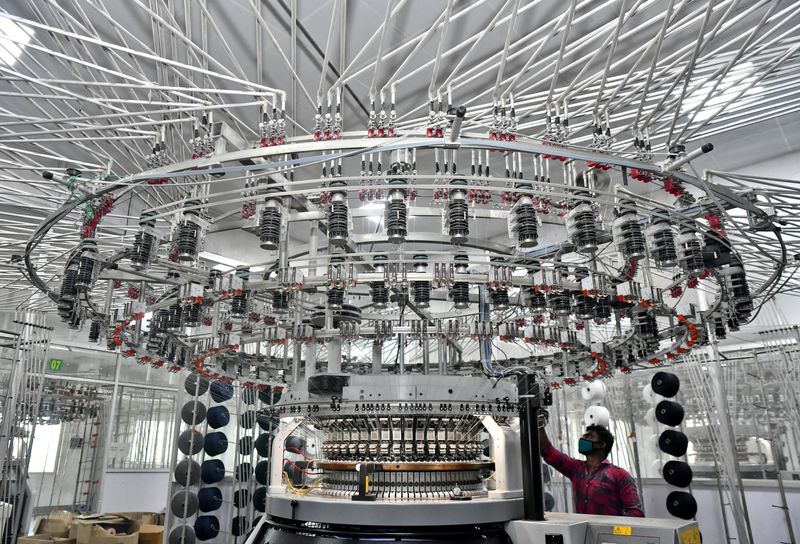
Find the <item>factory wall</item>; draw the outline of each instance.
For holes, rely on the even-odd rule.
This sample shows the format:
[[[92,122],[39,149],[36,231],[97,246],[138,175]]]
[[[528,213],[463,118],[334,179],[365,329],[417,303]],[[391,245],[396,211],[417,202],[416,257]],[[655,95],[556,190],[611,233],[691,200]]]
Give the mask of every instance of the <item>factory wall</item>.
[[[753,536],[753,544],[773,544],[790,541],[783,510],[775,506],[781,503],[776,481],[754,480],[745,480],[745,495]],[[725,529],[721,514],[720,499],[716,480],[698,480],[692,484],[692,492],[698,502],[698,522],[707,542],[726,542]],[[665,497],[673,488],[662,481],[655,479],[649,479],[643,483],[645,511],[648,517],[670,517],[665,507]],[[795,531],[800,530],[800,482],[785,482],[789,510]],[[728,508],[728,525],[731,538],[736,539],[735,521]]]
[[[170,480],[170,470],[154,470],[130,471],[109,469],[105,472],[102,484],[102,490],[98,510],[102,512],[128,512],[132,511],[161,512],[167,507],[167,496]]]
[[[753,536],[753,544],[773,544],[790,541],[789,535],[783,511],[774,505],[781,503],[776,480],[744,480],[745,495]],[[704,536],[704,542],[715,543],[726,542],[726,534],[721,512],[720,497],[716,479],[697,479],[692,483],[691,490],[698,503],[697,520]],[[667,494],[675,488],[656,478],[645,478],[642,483],[642,494],[646,517],[672,519],[666,509],[665,502]],[[794,531],[800,530],[800,482],[785,482],[785,489]],[[556,496],[556,511],[563,511],[563,485],[560,478],[554,478],[553,483],[553,490]],[[736,524],[729,507],[725,506],[729,513],[727,521],[731,541],[737,541]],[[571,505],[571,494],[568,487],[567,502]]]

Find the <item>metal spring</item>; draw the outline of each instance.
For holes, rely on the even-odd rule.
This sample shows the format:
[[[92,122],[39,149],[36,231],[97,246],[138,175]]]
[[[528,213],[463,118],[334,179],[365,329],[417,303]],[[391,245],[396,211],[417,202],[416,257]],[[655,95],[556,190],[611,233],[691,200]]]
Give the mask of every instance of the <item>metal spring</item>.
[[[575,317],[581,320],[586,320],[594,318],[596,315],[596,303],[595,299],[581,294],[575,297]]]
[[[176,247],[179,260],[188,261],[193,260],[197,257],[198,247],[199,225],[191,221],[184,221],[178,225],[176,236]]]
[[[509,303],[508,289],[494,289],[489,291],[491,303],[495,308],[500,309],[508,307]]]
[[[723,319],[718,317],[714,319],[714,323],[715,337],[718,339],[725,339],[727,335],[727,331]]]
[[[744,272],[736,272],[730,276],[731,293],[734,299],[750,299],[750,289]]]
[[[628,213],[626,219],[615,225],[613,232],[617,249],[627,258],[632,258],[643,257],[645,250],[645,241],[641,226],[636,215]]]
[[[412,283],[414,301],[417,306],[421,308],[426,308],[430,306],[430,301],[431,283],[424,281],[417,281]]]
[[[163,307],[156,312],[151,320],[150,329],[150,333],[153,335],[164,336],[167,327],[169,322],[170,311]]]
[[[558,315],[569,315],[571,312],[571,305],[570,296],[567,291],[555,291],[548,294],[547,297],[548,305],[551,311]]]
[[[177,351],[177,346],[174,342],[169,345],[169,349],[167,353],[167,357],[168,361],[173,362],[174,362],[176,357]]]
[[[612,314],[611,297],[608,295],[599,296],[596,300],[595,309],[596,318],[601,319],[609,319]]]
[[[465,308],[469,306],[469,284],[464,282],[457,282],[452,285],[450,292],[450,296],[456,308]]]
[[[175,345],[167,339],[165,339],[159,346],[159,348],[157,352],[156,352],[159,356],[163,357],[167,357],[171,345]]]
[[[249,291],[241,291],[241,293],[233,296],[231,302],[231,317],[243,317],[247,313],[247,309],[249,296]]]
[[[748,320],[754,308],[750,290],[745,273],[742,271],[732,274],[730,277],[731,294],[733,299],[734,307],[734,313],[733,317],[737,322],[733,329],[738,329],[738,322]]]
[[[589,204],[581,204],[572,210],[566,217],[567,230],[571,241],[578,251],[593,251],[597,249],[597,225],[595,211]]]
[[[66,300],[73,300],[77,297],[76,280],[78,271],[76,267],[68,267],[65,271],[60,290],[60,298]]]
[[[687,240],[680,247],[681,253],[680,262],[683,269],[689,273],[701,273],[704,269],[704,264],[702,250],[702,246],[699,240],[695,238]]]
[[[134,269],[145,269],[149,264],[153,253],[153,249],[155,241],[155,237],[151,233],[139,231],[135,236],[132,250],[130,254],[130,260],[131,264]]]
[[[373,304],[376,308],[385,308],[388,304],[388,291],[384,282],[371,282],[371,296]]]
[[[189,327],[196,327],[199,325],[202,306],[200,303],[196,303],[192,304],[186,304],[183,310],[184,320],[184,326]]]
[[[463,243],[469,237],[469,223],[468,206],[466,200],[460,198],[458,199],[451,199],[448,204],[447,215],[448,213],[449,234],[451,238],[451,242],[456,244]]]
[[[96,259],[88,255],[84,255],[80,257],[75,283],[76,292],[81,292],[89,290],[93,285],[95,277],[95,269],[98,263],[97,263]]]
[[[273,311],[280,313],[285,313],[288,309],[290,298],[290,293],[286,291],[276,291],[272,293],[272,303]]]
[[[618,347],[613,349],[612,358],[615,367],[617,368],[626,366],[627,354],[622,348]]]
[[[280,209],[276,207],[264,207],[261,212],[259,228],[259,236],[262,249],[274,250],[277,249],[280,242],[281,226],[281,218],[282,214]]]
[[[538,240],[538,226],[536,216],[536,212],[532,205],[522,205],[516,207],[516,227],[518,243],[523,247],[531,247],[536,245]]]
[[[185,367],[189,361],[189,356],[190,358],[191,352],[185,346],[181,346],[181,347],[176,356],[176,360],[174,362],[177,366]]]
[[[206,287],[213,289],[215,285],[217,279],[222,277],[222,272],[219,270],[215,270],[213,269],[209,271],[209,274]]]
[[[331,207],[328,218],[328,236],[330,241],[342,241],[347,239],[348,235],[348,208],[346,202],[337,201],[331,202]]]
[[[75,330],[79,329],[81,325],[82,319],[81,313],[78,311],[73,311],[70,316],[67,324],[68,328]]]
[[[727,326],[729,331],[734,332],[738,332],[740,329],[740,321],[736,311],[728,315]]]
[[[99,342],[101,330],[101,321],[97,319],[93,319],[90,325],[88,340],[92,343],[96,343]]]
[[[547,308],[547,302],[545,294],[531,286],[528,293],[529,295],[528,299],[530,308],[535,312],[544,312]]]
[[[677,260],[677,256],[675,242],[673,235],[670,229],[669,228],[658,230],[652,233],[652,239],[651,243],[652,249],[651,254],[657,265],[663,267],[670,266],[674,266]]]
[[[636,359],[642,359],[648,356],[654,352],[657,347],[657,342],[651,339],[647,339],[641,338],[636,346],[634,351]]]
[[[405,201],[400,199],[391,199],[386,205],[385,219],[386,231],[391,241],[395,243],[399,243],[403,241],[407,235],[407,210]]]
[[[737,301],[734,306],[735,314],[736,319],[740,321],[747,321],[752,313],[754,306],[752,299],[747,300]]]
[[[61,300],[58,302],[57,309],[58,315],[60,316],[61,320],[65,322],[69,320],[74,311],[74,306],[73,302],[65,300]]]
[[[645,339],[658,339],[658,326],[655,316],[647,310],[634,311],[632,315],[632,323],[640,338]]]
[[[158,353],[161,349],[164,342],[166,342],[166,338],[160,337],[155,334],[151,329],[150,333],[149,333],[147,342],[146,347],[147,350],[153,353]]]
[[[177,329],[181,328],[183,315],[181,303],[175,302],[169,306],[168,310],[168,314],[165,325],[167,329]]]
[[[329,288],[327,291],[327,303],[330,308],[340,308],[344,301],[344,289],[338,288]]]

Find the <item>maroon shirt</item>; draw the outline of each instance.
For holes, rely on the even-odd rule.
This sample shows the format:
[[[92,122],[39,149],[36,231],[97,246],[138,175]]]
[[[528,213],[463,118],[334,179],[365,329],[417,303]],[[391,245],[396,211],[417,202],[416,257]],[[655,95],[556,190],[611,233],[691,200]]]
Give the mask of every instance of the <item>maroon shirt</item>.
[[[616,466],[605,460],[590,474],[584,461],[572,458],[550,445],[542,454],[545,462],[571,480],[576,513],[595,515],[609,515],[639,517],[644,517],[640,499],[633,477],[624,469]]]

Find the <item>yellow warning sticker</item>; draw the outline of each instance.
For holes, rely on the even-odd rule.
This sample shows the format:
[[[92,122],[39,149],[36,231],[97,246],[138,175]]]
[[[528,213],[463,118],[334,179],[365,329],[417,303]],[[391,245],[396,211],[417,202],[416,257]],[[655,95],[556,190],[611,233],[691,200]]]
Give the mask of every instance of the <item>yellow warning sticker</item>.
[[[680,544],[701,544],[701,537],[700,532],[698,527],[692,527],[692,528],[679,532],[680,538]]]
[[[627,536],[631,536],[632,534],[632,527],[630,526],[614,526],[613,529],[613,534],[616,535]]]

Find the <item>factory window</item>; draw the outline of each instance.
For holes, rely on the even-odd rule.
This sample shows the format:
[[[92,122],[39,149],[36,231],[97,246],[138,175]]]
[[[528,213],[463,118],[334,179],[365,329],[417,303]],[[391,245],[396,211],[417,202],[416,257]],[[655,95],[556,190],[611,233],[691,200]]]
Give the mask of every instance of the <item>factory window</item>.
[[[117,401],[117,414],[113,426],[113,432],[108,459],[110,468],[143,469],[161,469],[168,468],[173,438],[176,407],[174,393],[168,391],[133,387],[121,387]]]
[[[4,64],[8,66],[13,66],[21,55],[23,51],[23,47],[30,42],[33,35],[33,30],[28,26],[19,24],[5,16],[0,15],[0,64]]]
[[[728,103],[739,97],[739,99],[735,105],[737,109],[745,102],[751,102],[762,96],[765,90],[763,86],[757,84],[758,79],[756,69],[752,62],[742,62],[730,70],[720,81],[709,79],[691,91],[683,102],[682,113],[692,115],[697,108],[702,107],[696,114],[696,120],[705,121],[713,118],[722,112],[727,107]]]
[[[59,456],[60,444],[62,433],[62,424],[54,425],[36,425],[33,437],[33,444],[31,450],[29,466],[29,473],[51,473],[55,472],[56,462]]]

